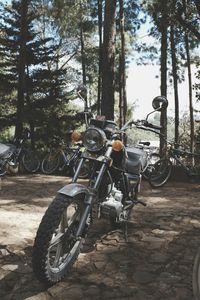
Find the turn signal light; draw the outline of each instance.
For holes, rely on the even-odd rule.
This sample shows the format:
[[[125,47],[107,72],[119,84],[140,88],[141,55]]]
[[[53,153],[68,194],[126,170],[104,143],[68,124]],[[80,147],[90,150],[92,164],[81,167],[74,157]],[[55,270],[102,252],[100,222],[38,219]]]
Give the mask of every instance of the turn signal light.
[[[112,144],[112,149],[117,152],[121,151],[123,149],[124,145],[120,140],[115,140]]]
[[[81,134],[79,132],[75,131],[71,134],[71,138],[73,142],[77,142],[81,140]]]

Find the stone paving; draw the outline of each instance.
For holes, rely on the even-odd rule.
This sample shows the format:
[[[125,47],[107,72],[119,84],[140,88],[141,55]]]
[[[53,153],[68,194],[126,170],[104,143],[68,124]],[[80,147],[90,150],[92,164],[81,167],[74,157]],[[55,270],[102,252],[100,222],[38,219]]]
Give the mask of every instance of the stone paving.
[[[31,266],[31,255],[33,240],[39,221],[51,198],[52,189],[56,191],[64,183],[65,178],[59,177],[37,176],[22,177],[7,179],[0,194],[0,230],[5,233],[4,238],[0,238],[0,300],[42,300],[46,299],[71,300],[112,300],[116,299],[123,300],[157,300],[166,299],[193,300],[191,284],[194,257],[199,246],[200,220],[200,202],[199,195],[200,185],[175,182],[170,182],[164,187],[153,191],[145,181],[142,186],[141,196],[146,203],[147,207],[137,206],[134,211],[128,230],[128,242],[125,242],[123,234],[120,230],[112,231],[107,221],[103,220],[94,223],[90,230],[82,252],[72,271],[64,281],[46,290],[35,278]],[[23,210],[24,215],[29,211],[32,217],[29,225],[30,230],[25,237],[22,230],[15,245],[12,238],[10,243],[5,243],[15,229],[15,219],[11,220],[14,225],[6,229],[6,220],[2,225],[1,218],[8,210],[19,212]],[[14,193],[5,188],[15,183],[18,188]],[[30,194],[30,188],[32,192],[30,205],[24,201],[26,195]],[[34,216],[39,213],[40,217],[35,221]],[[39,181],[43,181],[43,185],[39,186]],[[43,196],[39,202],[40,192]],[[7,202],[10,208],[5,207]],[[36,189],[31,188],[35,184]]]

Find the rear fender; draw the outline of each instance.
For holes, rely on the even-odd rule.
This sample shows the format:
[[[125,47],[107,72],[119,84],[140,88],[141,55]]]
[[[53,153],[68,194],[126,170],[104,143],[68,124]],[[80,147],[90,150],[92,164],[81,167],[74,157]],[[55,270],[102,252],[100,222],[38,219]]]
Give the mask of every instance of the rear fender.
[[[86,196],[90,195],[89,189],[85,186],[81,184],[75,183],[71,183],[66,185],[58,191],[58,193],[66,195],[68,197],[72,198],[76,196],[81,194],[85,194]]]

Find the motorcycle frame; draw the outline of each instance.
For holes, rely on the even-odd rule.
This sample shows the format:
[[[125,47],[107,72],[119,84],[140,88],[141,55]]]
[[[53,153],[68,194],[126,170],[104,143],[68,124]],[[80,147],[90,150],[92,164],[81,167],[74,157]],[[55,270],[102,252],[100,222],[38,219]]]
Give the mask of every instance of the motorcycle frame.
[[[85,225],[88,217],[91,212],[92,207],[95,201],[98,202],[98,193],[100,185],[106,172],[109,168],[112,162],[111,155],[112,151],[112,147],[109,145],[107,150],[101,161],[97,159],[86,156],[83,155],[79,163],[71,183],[65,186],[57,192],[67,196],[68,197],[73,198],[81,194],[85,194],[84,202],[85,206],[84,212],[80,221],[78,229],[76,233],[76,238],[80,237],[84,231]],[[92,175],[89,181],[89,186],[86,186],[77,182],[80,170],[86,159],[95,162],[95,161],[102,164],[98,172],[98,176],[96,177],[94,185],[91,188],[90,186],[91,181],[92,183],[93,175]],[[122,177],[125,193],[124,197],[127,198],[129,194],[130,189],[129,187],[128,176],[134,177],[137,182],[136,187],[140,181],[140,176],[127,173],[125,170],[120,170]]]

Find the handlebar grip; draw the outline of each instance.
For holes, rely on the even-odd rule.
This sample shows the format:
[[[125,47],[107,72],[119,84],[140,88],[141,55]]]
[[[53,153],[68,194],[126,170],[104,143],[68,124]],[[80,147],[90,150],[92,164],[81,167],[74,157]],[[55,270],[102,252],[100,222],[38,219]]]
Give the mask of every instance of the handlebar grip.
[[[155,125],[148,122],[144,125],[147,127],[158,130],[161,130],[163,128],[161,126]]]

